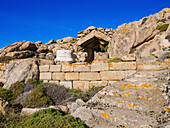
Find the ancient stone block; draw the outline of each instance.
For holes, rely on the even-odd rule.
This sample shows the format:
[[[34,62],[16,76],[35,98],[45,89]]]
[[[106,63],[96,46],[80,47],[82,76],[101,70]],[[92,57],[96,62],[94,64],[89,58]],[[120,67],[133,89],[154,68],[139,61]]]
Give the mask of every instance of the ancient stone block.
[[[52,80],[64,80],[65,78],[65,74],[61,72],[62,73],[52,73]]]
[[[89,65],[74,65],[74,71],[90,71],[91,66]]]
[[[51,80],[51,73],[47,72],[44,72],[40,73],[40,80]]]
[[[79,73],[65,73],[65,80],[78,80],[79,78]]]
[[[72,82],[70,81],[60,81],[60,85],[63,85],[64,87],[72,89]]]
[[[48,80],[43,80],[43,83],[48,83],[50,81]]]
[[[145,64],[140,64],[137,66],[137,70],[140,71],[154,71],[163,70],[169,67],[167,66],[169,65],[161,65],[155,64],[151,64],[143,63]]]
[[[132,70],[136,69],[136,62],[121,62],[115,63],[117,62],[111,62],[113,63],[109,63],[109,70],[127,70],[131,69]]]
[[[90,83],[90,87],[96,86],[94,87],[103,86],[107,86],[108,85],[108,81],[91,81]]]
[[[69,65],[62,65],[62,71],[65,72],[69,72],[73,71],[73,65],[71,64],[67,64]]]
[[[108,81],[108,85],[112,85],[118,82],[119,81]]]
[[[126,72],[125,70],[126,77],[133,75],[135,72],[136,74],[136,70],[127,70]]]
[[[40,73],[41,72],[48,72],[49,70],[49,65],[43,65],[39,66]]]
[[[50,72],[60,72],[61,70],[61,65],[50,65]]]
[[[124,71],[102,71],[104,72],[100,72],[101,76],[101,80],[110,80],[108,81],[115,80],[120,80],[126,77],[126,75]]]
[[[88,72],[90,73],[80,73],[80,80],[100,80],[100,74],[98,73],[92,73]]]
[[[109,63],[103,63],[99,64],[92,64],[91,67],[91,71],[107,71],[109,67],[108,64]]]
[[[51,83],[59,84],[59,81],[55,81],[51,80],[48,82]]]
[[[79,89],[83,91],[85,91],[89,90],[89,81],[73,81],[73,88],[75,89]]]

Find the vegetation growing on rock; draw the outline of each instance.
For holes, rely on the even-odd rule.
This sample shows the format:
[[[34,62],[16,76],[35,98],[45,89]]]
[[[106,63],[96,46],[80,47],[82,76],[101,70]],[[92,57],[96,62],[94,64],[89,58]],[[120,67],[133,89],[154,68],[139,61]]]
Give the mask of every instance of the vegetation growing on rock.
[[[74,127],[81,128],[88,128],[88,126],[83,122],[79,120],[76,120],[73,116],[69,115],[65,115],[54,109],[48,108],[50,109],[41,110],[35,113],[31,116],[27,117],[20,122],[15,124],[9,124],[6,126],[14,128],[25,127],[29,128],[34,127],[51,127],[64,128],[68,127],[71,128],[76,128]]]
[[[25,106],[38,105],[53,105],[53,103],[50,98],[50,97],[45,94],[45,89],[40,85],[38,85],[38,88],[32,90],[29,97],[28,96],[26,101],[27,101],[24,105],[23,103],[24,108]]]
[[[123,60],[120,58],[115,58],[110,60],[109,59],[108,63],[115,62],[121,62]]]
[[[0,59],[0,63],[8,63],[12,60],[17,59],[15,57],[5,56],[1,56]]]
[[[5,99],[3,100],[9,101],[9,102],[13,100],[13,95],[12,91],[8,90],[4,88],[0,87],[0,98]]]
[[[160,32],[166,31],[169,25],[170,24],[162,24],[164,25],[159,25],[158,24],[157,29],[161,31]]]

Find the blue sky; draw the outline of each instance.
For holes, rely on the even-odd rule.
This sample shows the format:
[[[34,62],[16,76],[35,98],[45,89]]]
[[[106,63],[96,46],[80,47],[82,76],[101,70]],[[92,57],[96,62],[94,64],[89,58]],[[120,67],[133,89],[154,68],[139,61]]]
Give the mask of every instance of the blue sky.
[[[0,0],[0,48],[11,44],[17,42],[24,40],[35,42],[40,40],[45,43],[52,39],[57,40],[69,36],[76,37],[78,32],[85,29],[90,26],[100,27],[105,28],[111,28],[116,29],[119,25],[137,20],[149,15],[160,11],[164,8],[170,7],[170,3],[169,0],[145,0],[141,1],[133,0],[84,0],[25,0]]]

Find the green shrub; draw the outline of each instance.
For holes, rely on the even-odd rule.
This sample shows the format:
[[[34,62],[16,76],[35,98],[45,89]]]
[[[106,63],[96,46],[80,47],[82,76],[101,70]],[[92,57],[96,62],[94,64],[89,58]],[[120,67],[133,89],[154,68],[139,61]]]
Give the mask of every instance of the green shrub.
[[[15,100],[19,94],[23,93],[24,91],[24,83],[19,81],[17,81],[11,85],[10,90],[12,91],[13,95],[13,100]]]
[[[142,25],[138,25],[139,28],[143,26]]]
[[[164,22],[168,20],[164,19],[166,18],[160,20],[159,19],[157,23],[161,22],[166,23]]]
[[[0,82],[0,87],[3,87],[4,85],[4,83],[2,82]]]
[[[167,53],[167,58],[170,58],[170,53]]]
[[[162,24],[164,25],[159,25],[157,26],[157,30],[160,30],[160,32],[166,31],[169,25],[170,24]]]
[[[9,102],[13,100],[13,95],[12,91],[4,88],[0,87],[0,98],[1,98]]]
[[[78,41],[77,39],[73,40],[72,39],[71,43],[74,43]]]
[[[131,54],[135,52],[136,50],[136,48],[132,48],[132,50],[131,48],[129,54]]]
[[[106,45],[106,48],[105,46],[104,50],[106,53],[108,49],[108,45]]]
[[[99,87],[92,86],[88,91],[84,92],[80,91],[82,90],[74,89],[68,89],[68,91],[74,93],[74,95],[73,96],[77,99],[81,99],[86,102],[87,101],[91,98],[99,91],[105,87],[103,86],[97,86]]]
[[[69,115],[64,116],[63,114],[56,110],[51,108],[47,109],[41,110],[28,117],[27,117],[20,122],[15,124],[9,124],[9,126],[14,128],[25,127],[29,128],[36,127],[50,128],[54,127],[59,128],[89,128],[85,123],[81,121],[74,118],[73,116]]]
[[[15,57],[5,56],[1,56],[0,59],[0,63],[8,63],[12,60],[17,59]]]
[[[36,86],[42,83],[43,81],[42,80],[30,79],[27,81],[31,84],[32,84]]]
[[[108,61],[108,63],[115,62],[121,62],[123,60],[120,58],[115,58],[113,59]]]
[[[63,42],[63,44],[67,44],[69,42]]]
[[[24,104],[23,105],[24,107],[30,105],[40,105],[38,104],[47,105],[53,105],[53,103],[50,98],[50,97],[45,94],[45,89],[40,85],[38,85],[38,88],[32,90],[29,97],[27,97],[26,101],[28,101]]]

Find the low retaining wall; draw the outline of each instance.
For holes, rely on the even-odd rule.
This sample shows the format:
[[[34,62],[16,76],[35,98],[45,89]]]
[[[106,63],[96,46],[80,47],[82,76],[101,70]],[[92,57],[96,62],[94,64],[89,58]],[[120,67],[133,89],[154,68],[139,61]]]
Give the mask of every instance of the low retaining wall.
[[[111,63],[105,63],[87,64],[71,64],[51,65],[43,65],[39,67],[40,71],[40,80],[43,80],[43,82],[56,83],[62,85],[63,85],[68,88],[70,88],[79,89],[84,91],[89,89],[90,87],[95,86],[105,86],[113,84],[120,80],[133,74],[136,72],[136,62],[113,62]]]

